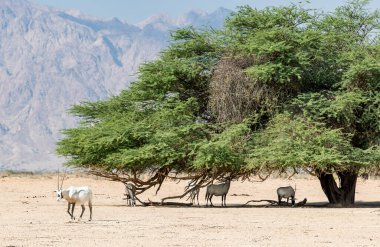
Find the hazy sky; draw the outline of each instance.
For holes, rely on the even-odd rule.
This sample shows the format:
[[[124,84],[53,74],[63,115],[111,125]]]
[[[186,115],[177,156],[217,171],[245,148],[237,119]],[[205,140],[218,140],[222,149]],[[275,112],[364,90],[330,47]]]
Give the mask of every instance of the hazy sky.
[[[246,5],[247,4],[260,9],[266,6],[271,6],[286,5],[292,2],[300,2],[297,0],[293,1],[289,0],[236,0],[32,0],[30,1],[67,10],[70,9],[77,9],[85,14],[105,18],[109,18],[116,17],[129,23],[135,23],[145,19],[150,16],[160,14],[168,14],[169,16],[176,17],[185,13],[190,10],[195,9],[204,10],[208,12],[212,12],[219,7],[224,7],[235,11],[236,6]],[[310,0],[310,7],[326,10],[334,9],[336,6],[341,5],[346,1],[342,0]],[[372,0],[370,6],[372,8],[380,8],[380,0]]]

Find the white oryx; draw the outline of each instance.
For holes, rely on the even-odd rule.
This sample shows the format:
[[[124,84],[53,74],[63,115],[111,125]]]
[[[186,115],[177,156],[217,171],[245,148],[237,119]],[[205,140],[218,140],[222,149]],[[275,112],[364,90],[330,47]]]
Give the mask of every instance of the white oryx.
[[[54,191],[57,193],[57,201],[59,201],[63,198],[64,199],[68,202],[68,207],[67,211],[69,215],[70,215],[72,220],[76,220],[73,214],[74,213],[74,209],[76,204],[80,204],[82,208],[82,211],[79,218],[80,220],[85,210],[85,206],[84,205],[87,201],[90,211],[90,216],[89,221],[93,220],[92,219],[92,189],[86,186],[82,187],[76,187],[72,186],[66,189],[62,189],[63,181],[64,181],[64,177],[63,176],[61,184],[59,187],[59,171],[58,173],[58,190]],[[72,206],[71,209],[71,214],[70,211],[70,206]]]

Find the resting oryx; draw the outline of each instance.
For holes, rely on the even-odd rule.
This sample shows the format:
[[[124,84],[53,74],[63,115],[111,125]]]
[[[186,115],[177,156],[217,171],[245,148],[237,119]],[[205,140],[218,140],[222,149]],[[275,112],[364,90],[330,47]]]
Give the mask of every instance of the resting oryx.
[[[58,190],[56,190],[57,196],[57,201],[60,201],[61,198],[65,199],[68,203],[68,207],[67,211],[69,215],[70,215],[72,220],[76,220],[73,214],[74,212],[75,204],[80,204],[82,208],[82,211],[79,218],[80,220],[85,210],[85,206],[84,205],[87,201],[90,211],[90,216],[89,221],[93,220],[92,219],[92,189],[86,186],[84,187],[76,187],[72,186],[66,189],[62,189],[63,181],[64,181],[64,177],[63,176],[61,184],[59,187],[59,172],[58,174]],[[72,206],[71,209],[71,214],[70,211],[70,205]]]

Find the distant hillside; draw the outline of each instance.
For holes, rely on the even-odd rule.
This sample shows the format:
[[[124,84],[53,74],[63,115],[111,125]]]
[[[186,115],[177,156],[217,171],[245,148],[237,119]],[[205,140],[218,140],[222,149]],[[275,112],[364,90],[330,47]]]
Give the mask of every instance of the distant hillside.
[[[210,14],[192,11],[174,20],[164,16],[152,17],[136,25],[131,25],[117,19],[105,20],[62,11],[20,0],[1,0],[0,5],[0,147],[0,169],[27,170],[51,170],[60,167],[64,160],[55,155],[55,143],[60,137],[60,129],[73,127],[77,120],[67,114],[67,109],[75,103],[102,99],[116,94],[135,78],[139,64],[154,59],[159,51],[168,45],[168,31],[188,25],[220,27],[231,11],[221,8]]]

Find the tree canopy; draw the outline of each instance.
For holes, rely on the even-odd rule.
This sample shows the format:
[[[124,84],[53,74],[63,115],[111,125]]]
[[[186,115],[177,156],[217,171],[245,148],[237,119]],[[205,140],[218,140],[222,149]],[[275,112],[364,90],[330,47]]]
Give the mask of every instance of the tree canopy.
[[[366,8],[367,1],[354,0],[328,13],[307,9],[301,5],[292,5],[284,7],[271,7],[261,10],[246,6],[239,7],[226,21],[223,30],[197,30],[191,27],[173,31],[171,45],[162,52],[157,60],[143,64],[140,68],[138,79],[118,95],[102,101],[83,103],[72,108],[71,113],[83,119],[78,127],[62,131],[65,136],[58,144],[57,153],[70,157],[69,166],[89,168],[93,173],[124,182],[132,181],[137,185],[140,193],[153,186],[162,184],[166,178],[181,179],[192,179],[197,187],[204,186],[212,180],[225,176],[248,178],[252,175],[267,175],[274,171],[285,172],[308,172],[318,177],[329,201],[346,205],[353,203],[357,175],[361,172],[377,172],[380,165],[380,43],[379,35],[380,13]],[[339,187],[333,178],[333,172],[341,179]],[[152,174],[146,181],[140,178],[143,173]]]

